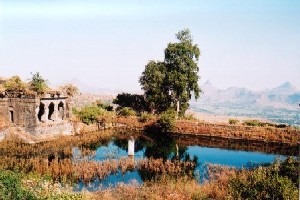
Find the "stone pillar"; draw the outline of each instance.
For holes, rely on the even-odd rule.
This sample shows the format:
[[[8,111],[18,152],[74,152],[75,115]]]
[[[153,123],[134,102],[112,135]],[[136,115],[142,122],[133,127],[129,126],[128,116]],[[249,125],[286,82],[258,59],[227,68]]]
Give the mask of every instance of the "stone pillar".
[[[69,119],[73,118],[72,117],[72,113],[73,101],[72,100],[68,98],[66,101],[66,106],[65,107],[66,109],[65,110],[66,114],[66,118]]]
[[[133,137],[131,137],[128,141],[128,156],[134,156],[134,149],[135,141]]]
[[[37,125],[39,123],[40,123],[38,116],[39,111],[39,107],[38,105],[35,109],[35,117]]]
[[[67,114],[66,109],[66,104],[64,104],[62,112],[63,120],[66,119],[66,112]]]
[[[52,120],[54,121],[58,121],[58,113],[59,115],[58,110],[58,103],[57,106],[54,102],[54,111],[52,116]]]
[[[45,105],[44,110],[45,110],[44,114],[42,116],[41,121],[45,123],[47,123],[48,120],[49,110],[48,106],[50,105],[46,104]]]

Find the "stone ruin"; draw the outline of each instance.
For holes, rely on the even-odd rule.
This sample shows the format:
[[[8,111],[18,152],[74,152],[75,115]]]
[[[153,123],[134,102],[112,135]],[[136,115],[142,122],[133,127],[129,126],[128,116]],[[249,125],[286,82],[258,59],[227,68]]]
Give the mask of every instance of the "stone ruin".
[[[40,97],[33,93],[25,93],[21,91],[7,91],[0,93],[0,113],[9,124],[9,127],[16,127],[24,129],[26,133],[36,136],[47,134],[72,134],[73,128],[69,120],[72,114],[71,107],[71,103],[67,97],[56,91],[49,92],[44,95]]]

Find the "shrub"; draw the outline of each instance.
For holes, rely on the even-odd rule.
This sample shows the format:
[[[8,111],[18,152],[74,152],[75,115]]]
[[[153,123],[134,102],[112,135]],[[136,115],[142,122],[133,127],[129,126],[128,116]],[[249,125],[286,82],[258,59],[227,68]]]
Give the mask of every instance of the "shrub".
[[[126,107],[124,107],[117,110],[117,115],[119,116],[123,116],[127,117],[128,116],[132,116],[136,115],[136,113],[132,108]]]
[[[113,111],[113,106],[108,103],[105,103],[100,100],[97,100],[96,102],[97,106],[104,109],[108,111]]]
[[[195,116],[192,114],[185,114],[183,118],[183,119],[188,120],[196,120]]]
[[[67,84],[66,84],[62,86],[60,86],[60,89],[68,96],[72,97],[79,93],[79,89],[74,85],[70,83],[69,83]]]
[[[176,112],[171,110],[169,110],[164,112],[160,115],[160,119],[156,122],[158,123],[156,123],[159,130],[159,131],[164,132],[166,132],[174,130],[175,124]]]
[[[278,128],[284,128],[288,127],[288,125],[284,124],[279,124],[275,126]]]
[[[142,113],[139,119],[140,122],[144,123],[152,119],[154,117],[152,115],[146,112],[142,112]]]
[[[266,167],[259,167],[251,171],[242,170],[237,176],[231,179],[229,184],[230,190],[230,195],[235,199],[297,199],[298,195],[296,182],[297,184],[298,173],[297,164],[294,159],[288,158],[287,160],[281,163],[280,162],[276,162],[270,166]],[[292,162],[296,165],[291,165]],[[291,179],[295,179],[294,181]]]
[[[14,199],[15,200],[32,199],[36,199],[31,193],[27,191],[22,188],[21,179],[20,175],[14,172],[8,171],[4,171],[0,170],[0,199],[3,200],[10,200]]]
[[[38,94],[42,94],[46,92],[49,89],[47,83],[48,81],[42,77],[39,73],[40,72],[36,72],[34,75],[32,72],[32,77],[30,83],[29,82],[30,86],[30,89],[33,91],[37,92]]]
[[[75,110],[74,114],[77,114],[80,118],[83,123],[87,124],[91,124],[97,121],[97,117],[104,114],[106,112],[103,109],[96,106],[86,106],[84,107],[80,109],[82,110],[78,111]]]
[[[5,82],[4,85],[3,85],[6,90],[13,91],[25,91],[27,88],[27,84],[24,82],[23,82],[19,76],[14,76],[12,77]]]
[[[298,159],[300,158],[296,159],[293,157],[288,157],[287,159],[280,164],[279,169],[279,174],[282,176],[289,178],[293,182],[296,187],[299,185],[299,164],[300,160]]]
[[[257,120],[245,120],[244,123],[244,125],[251,126],[260,126],[261,124],[261,122]]]
[[[229,120],[229,124],[233,124],[234,125],[239,123],[239,120],[230,118]]]

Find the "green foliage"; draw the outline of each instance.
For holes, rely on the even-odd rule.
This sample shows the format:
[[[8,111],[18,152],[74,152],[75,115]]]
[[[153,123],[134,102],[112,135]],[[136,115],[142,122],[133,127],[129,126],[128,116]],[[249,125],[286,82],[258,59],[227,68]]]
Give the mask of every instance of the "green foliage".
[[[144,122],[143,123],[148,121],[152,119],[153,117],[154,116],[146,112],[142,112],[144,113],[141,113],[141,115],[139,119],[140,122]]]
[[[97,117],[103,115],[105,112],[106,111],[101,108],[96,106],[86,106],[82,108],[80,109],[82,110],[78,111],[75,110],[74,114],[78,115],[83,123],[87,124],[91,124],[97,121]]]
[[[185,114],[183,117],[183,119],[188,120],[196,120],[195,116],[192,114]]]
[[[21,179],[20,175],[14,172],[10,171],[4,171],[0,170],[0,199],[3,200],[19,200],[28,199],[28,200],[32,199],[37,199],[28,191],[22,188]]]
[[[230,195],[235,199],[297,199],[298,195],[297,184],[298,174],[297,163],[291,158],[287,158],[289,159],[283,162],[284,163],[276,162],[268,167],[259,167],[251,171],[243,171],[237,176],[231,179],[229,184],[230,188]],[[292,162],[296,165],[291,165]],[[292,180],[295,179],[295,181]]]
[[[122,93],[117,95],[116,99],[113,100],[114,105],[115,104],[118,104],[120,108],[124,107],[128,107],[139,113],[144,111],[148,111],[149,109],[148,105],[147,104],[143,95],[132,94],[126,93]]]
[[[150,105],[151,110],[159,113],[171,109],[175,110],[177,106],[177,102],[179,102],[180,114],[183,115],[189,106],[188,102],[191,98],[192,93],[194,93],[196,100],[199,96],[201,91],[198,85],[199,78],[198,73],[199,69],[197,63],[200,55],[200,51],[197,45],[194,45],[192,41],[192,37],[188,29],[184,29],[176,34],[176,36],[179,41],[178,43],[169,43],[165,51],[165,57],[164,62],[160,62],[150,61],[145,67],[145,69],[139,81],[145,93],[147,101]]]
[[[109,111],[113,111],[113,106],[108,103],[105,103],[100,100],[97,100],[96,102],[97,106],[105,110]]]
[[[149,105],[151,111],[158,113],[165,111],[170,107],[172,99],[169,93],[169,92],[166,67],[164,63],[160,62],[150,61],[145,67],[145,69],[141,76],[139,81],[142,86],[142,88],[145,92],[146,99]]]
[[[234,125],[239,123],[239,120],[230,118],[228,122],[230,123],[228,124],[233,124]]]
[[[258,120],[245,120],[244,123],[244,125],[251,126],[261,126],[261,122]]]
[[[79,90],[76,86],[70,83],[69,83],[67,84],[66,84],[62,86],[60,86],[60,88],[64,93],[65,94],[68,96],[72,97],[76,95],[77,93],[78,95]]]
[[[38,94],[42,94],[46,92],[48,89],[47,80],[42,77],[39,73],[39,72],[34,73],[36,74],[32,74],[31,72],[32,76],[30,83],[30,89],[33,91],[37,92]]]
[[[160,115],[160,119],[157,121],[156,125],[159,131],[162,132],[166,132],[173,131],[175,127],[175,124],[176,112],[171,110],[167,110],[169,111],[164,112]]]
[[[287,159],[282,162],[279,166],[279,173],[281,176],[289,178],[293,182],[296,187],[299,185],[299,162],[300,162],[299,158],[297,159],[296,159],[293,157],[288,157]]]
[[[3,85],[6,90],[13,91],[25,91],[27,88],[27,84],[21,80],[22,79],[18,76],[14,76],[12,77],[6,81],[5,81],[4,85]]]
[[[127,107],[123,107],[117,110],[117,115],[120,116],[126,116],[124,117],[132,116],[136,115],[136,112],[131,108]]]

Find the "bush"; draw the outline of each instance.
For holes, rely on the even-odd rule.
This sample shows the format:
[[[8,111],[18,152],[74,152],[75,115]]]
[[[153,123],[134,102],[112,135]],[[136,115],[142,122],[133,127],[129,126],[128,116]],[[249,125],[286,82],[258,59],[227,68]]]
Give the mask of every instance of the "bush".
[[[159,130],[159,131],[164,132],[173,131],[175,127],[175,124],[176,112],[174,111],[169,110],[169,111],[164,112],[160,115],[160,119],[156,123]]]
[[[11,91],[24,91],[28,89],[28,87],[26,83],[22,81],[20,77],[18,76],[14,76],[12,77],[5,82],[3,86],[4,86],[5,89]]]
[[[296,159],[293,157],[288,157],[287,159],[280,164],[279,169],[279,174],[282,176],[289,178],[293,182],[296,187],[299,185],[299,164],[300,160],[298,159],[300,158]]]
[[[14,172],[8,171],[4,171],[0,170],[0,199],[3,200],[11,200],[36,199],[31,193],[27,191],[22,188],[21,179],[20,175]]]
[[[49,89],[47,83],[48,81],[42,77],[39,73],[40,72],[36,72],[34,75],[32,72],[32,77],[30,83],[30,90],[31,90],[38,93],[38,94],[42,94],[46,92]]]
[[[183,119],[188,120],[196,120],[195,116],[192,114],[185,114],[183,118]]]
[[[117,115],[120,116],[126,116],[124,117],[132,116],[136,115],[136,113],[132,108],[126,107],[124,107],[117,110]]]
[[[78,94],[79,92],[78,86],[77,88],[75,85],[74,85],[70,83],[66,84],[62,86],[60,86],[60,90],[62,90],[63,91],[65,95],[72,97]]]
[[[229,120],[229,124],[233,124],[234,125],[239,123],[239,120],[230,118]]]
[[[144,123],[151,120],[153,117],[154,116],[146,112],[143,112],[140,117],[139,120],[140,122]]]
[[[113,106],[108,103],[105,103],[100,100],[97,100],[96,102],[97,106],[105,110],[109,111],[113,111]]]
[[[287,160],[281,163],[277,162],[268,167],[259,167],[251,171],[242,170],[237,176],[231,179],[229,184],[230,190],[230,195],[235,199],[297,199],[298,195],[297,185],[298,173],[297,163],[292,158],[288,158]],[[295,165],[291,165],[292,162]]]
[[[244,123],[244,125],[251,126],[261,126],[261,122],[257,120],[245,120]]]
[[[97,121],[97,117],[102,115],[106,112],[103,109],[96,106],[86,106],[82,108],[80,109],[82,110],[78,111],[75,110],[74,114],[77,114],[80,118],[83,123],[87,124],[91,124]]]

